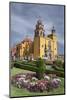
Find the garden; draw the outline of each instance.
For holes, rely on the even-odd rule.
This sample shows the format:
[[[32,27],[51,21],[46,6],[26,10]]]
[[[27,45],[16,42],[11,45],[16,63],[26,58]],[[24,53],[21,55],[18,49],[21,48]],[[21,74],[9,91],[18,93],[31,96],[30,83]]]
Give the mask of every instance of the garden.
[[[61,61],[57,61],[53,62],[53,65],[52,63],[51,68],[47,68],[47,64],[45,63],[43,59],[40,58],[36,61],[18,61],[12,62],[11,73],[11,97],[26,96],[32,96],[47,95],[60,94],[64,94],[64,69],[63,65],[64,65]]]

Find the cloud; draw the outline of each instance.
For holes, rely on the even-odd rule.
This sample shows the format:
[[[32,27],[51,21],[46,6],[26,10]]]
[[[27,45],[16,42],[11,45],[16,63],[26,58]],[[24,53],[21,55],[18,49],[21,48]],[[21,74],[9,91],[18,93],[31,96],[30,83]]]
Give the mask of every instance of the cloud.
[[[52,26],[54,25],[56,30],[56,36],[57,34],[59,44],[63,45],[61,46],[64,47],[64,6],[61,6],[57,5],[59,6],[53,5],[55,6],[49,5],[41,5],[31,4],[15,3],[11,3],[10,8],[11,6],[11,39],[12,37],[11,41],[13,41],[10,43],[14,44],[15,42],[15,44],[20,41],[24,39],[26,36],[27,35],[33,39],[34,35],[34,31],[36,23],[39,18],[39,16],[40,16],[44,25],[45,33],[47,35],[51,33]],[[62,49],[60,45],[59,48],[61,48]],[[63,50],[62,50],[63,52],[65,51]]]
[[[29,37],[30,35],[32,39],[33,38],[33,34],[32,36],[33,30],[33,29],[32,25],[33,27],[32,23],[29,22],[29,21],[18,16],[12,15],[11,18],[11,36],[13,40],[12,41],[16,43],[18,41],[20,41],[24,39],[28,34]]]
[[[58,54],[64,54],[63,50],[64,52],[64,45],[60,42],[58,42]]]
[[[22,18],[22,20],[20,17],[13,15],[11,17],[11,30],[17,31],[19,34],[22,34],[22,32],[27,34],[27,29],[32,29],[32,26],[30,22],[28,22],[28,20]]]

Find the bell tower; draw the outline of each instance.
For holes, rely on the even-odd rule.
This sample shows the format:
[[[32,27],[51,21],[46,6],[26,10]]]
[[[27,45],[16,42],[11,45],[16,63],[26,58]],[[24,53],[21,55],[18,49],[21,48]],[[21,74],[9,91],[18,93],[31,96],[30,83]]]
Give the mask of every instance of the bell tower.
[[[52,34],[53,46],[53,58],[56,59],[57,59],[57,54],[58,56],[57,49],[57,40],[56,31],[54,27],[54,25],[51,32]]]
[[[44,33],[45,29],[44,31],[44,25],[43,25],[41,20],[39,19],[36,24],[34,34],[34,59],[35,59],[39,57],[41,57],[41,59],[44,55],[44,50],[45,42],[44,44],[45,41],[45,37],[44,39],[45,35]]]
[[[44,25],[43,25],[41,20],[38,20],[36,25],[35,32],[35,37],[42,36],[40,37],[44,37]]]
[[[47,36],[52,40],[52,41],[51,45],[52,43],[51,48],[52,52],[52,56],[54,60],[57,59],[57,54],[58,56],[57,49],[57,40],[56,31],[54,27],[53,25],[51,32],[51,34]]]

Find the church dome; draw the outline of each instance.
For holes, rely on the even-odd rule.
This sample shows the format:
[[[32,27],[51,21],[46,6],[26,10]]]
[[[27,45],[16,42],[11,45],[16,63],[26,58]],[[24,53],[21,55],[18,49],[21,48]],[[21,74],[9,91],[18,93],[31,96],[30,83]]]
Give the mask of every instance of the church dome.
[[[42,26],[42,21],[39,19],[37,22],[37,24],[41,24]]]

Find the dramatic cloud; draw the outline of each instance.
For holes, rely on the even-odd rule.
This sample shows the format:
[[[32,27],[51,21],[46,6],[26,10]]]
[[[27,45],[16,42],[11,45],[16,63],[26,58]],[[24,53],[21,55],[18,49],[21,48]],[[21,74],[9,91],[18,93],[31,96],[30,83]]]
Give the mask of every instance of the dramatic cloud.
[[[58,6],[54,5],[42,5],[30,4],[16,3],[12,3],[10,4],[11,24],[11,46],[12,46],[21,41],[27,36],[32,38],[33,40],[34,35],[34,31],[36,23],[39,18],[41,18],[42,21],[44,25],[45,33],[46,35],[50,34],[53,24],[54,25],[56,30],[56,34],[58,38],[58,52],[62,53],[63,55],[64,53],[64,6],[56,5]]]

